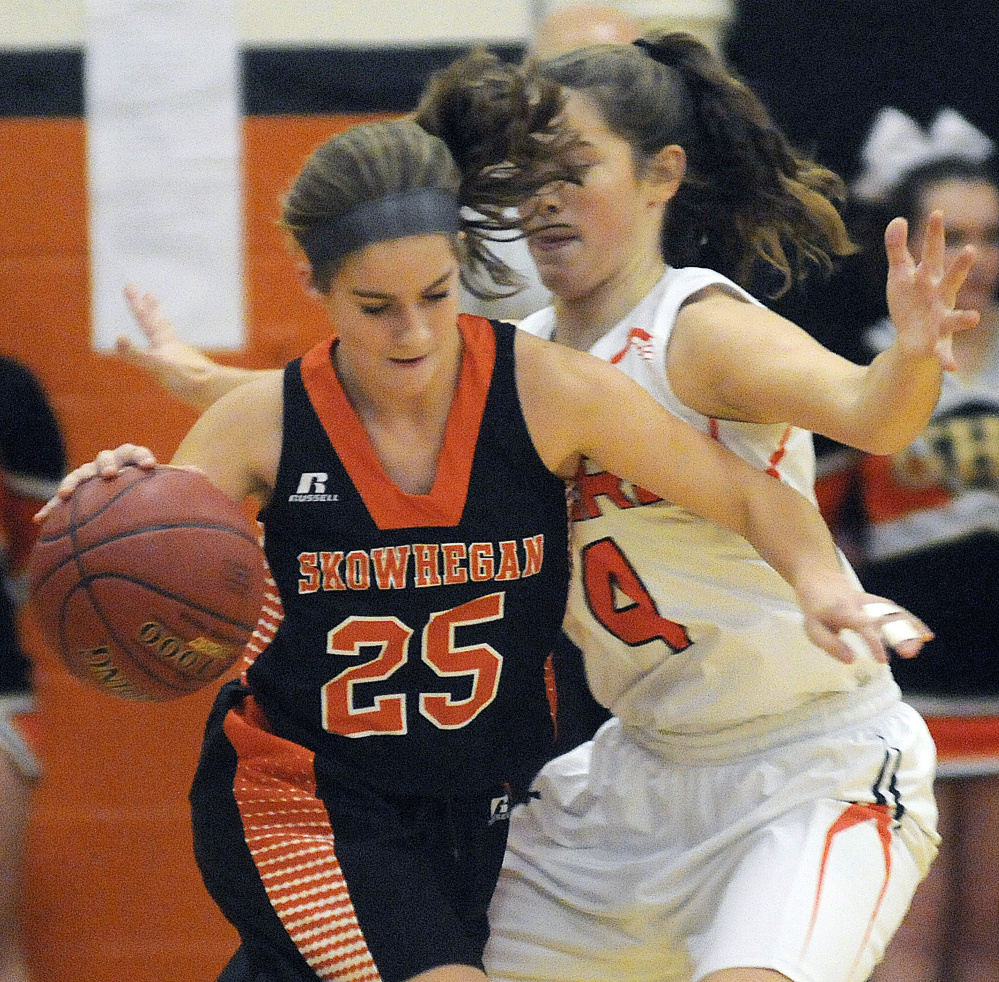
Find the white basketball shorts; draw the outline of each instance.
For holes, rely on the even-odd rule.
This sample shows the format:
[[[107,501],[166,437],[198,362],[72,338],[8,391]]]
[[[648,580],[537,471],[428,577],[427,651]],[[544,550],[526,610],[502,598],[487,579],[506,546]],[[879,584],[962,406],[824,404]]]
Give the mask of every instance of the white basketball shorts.
[[[863,723],[715,763],[678,763],[633,742],[616,719],[604,724],[593,741],[546,765],[534,783],[536,799],[514,809],[504,869],[490,911],[491,937],[484,960],[490,979],[556,982],[693,982],[724,968],[755,967],[774,969],[795,982],[863,982],[880,958],[937,850],[936,809],[932,795],[935,749],[922,719],[907,705],[899,704]]]

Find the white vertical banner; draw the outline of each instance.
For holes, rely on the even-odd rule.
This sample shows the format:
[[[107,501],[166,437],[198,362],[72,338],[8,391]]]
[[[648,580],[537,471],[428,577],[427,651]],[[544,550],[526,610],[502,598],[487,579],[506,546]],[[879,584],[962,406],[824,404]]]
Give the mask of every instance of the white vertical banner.
[[[94,346],[110,348],[120,333],[137,334],[121,294],[126,281],[157,293],[181,336],[204,349],[239,348],[244,341],[240,75],[234,0],[86,0],[85,92]]]

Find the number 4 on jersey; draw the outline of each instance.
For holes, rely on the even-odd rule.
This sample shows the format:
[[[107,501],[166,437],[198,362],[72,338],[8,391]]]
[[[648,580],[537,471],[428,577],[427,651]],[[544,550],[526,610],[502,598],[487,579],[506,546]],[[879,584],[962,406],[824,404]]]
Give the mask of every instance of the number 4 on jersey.
[[[691,643],[684,626],[661,616],[652,597],[627,559],[612,539],[604,538],[593,542],[583,548],[581,557],[583,586],[588,606],[596,619],[613,635],[630,646],[638,646],[657,639],[662,640],[674,653],[686,649]],[[632,602],[622,605],[620,601],[622,595]]]

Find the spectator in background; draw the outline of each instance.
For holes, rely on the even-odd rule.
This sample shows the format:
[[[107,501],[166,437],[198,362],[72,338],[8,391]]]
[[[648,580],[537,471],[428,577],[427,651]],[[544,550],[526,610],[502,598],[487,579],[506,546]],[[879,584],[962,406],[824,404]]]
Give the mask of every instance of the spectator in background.
[[[933,209],[943,210],[948,251],[973,244],[978,258],[956,299],[959,307],[980,311],[979,326],[952,339],[956,371],[945,376],[941,398],[927,431],[911,446],[892,456],[864,456],[853,462],[862,520],[853,541],[859,548],[860,575],[868,590],[887,593],[933,625],[937,639],[915,660],[893,665],[905,698],[923,714],[938,745],[939,767],[935,786],[942,842],[939,855],[874,978],[878,982],[966,982],[999,978],[999,591],[999,301],[999,177],[992,142],[951,109],[940,112],[927,132],[895,108],[879,114],[864,150],[865,169],[853,190],[879,216],[902,215],[918,230]],[[895,328],[887,316],[869,332],[872,354],[892,342]],[[826,513],[837,530],[842,526],[835,508]]]
[[[767,106],[775,121],[793,143],[850,181],[859,171],[861,148],[880,108],[894,105],[926,126],[939,106],[951,106],[992,139],[999,141],[999,103],[992,80],[999,71],[999,5],[993,0],[965,0],[960,4],[913,0],[903,8],[889,3],[830,4],[829,0],[731,0],[732,17],[725,33],[724,48],[728,60]],[[857,255],[839,262],[833,277],[812,276],[769,305],[800,325],[826,346],[853,361],[864,360],[863,330],[881,315],[884,305],[883,281],[867,279],[865,257]],[[843,215],[855,241],[867,238],[862,216],[849,206]],[[833,447],[820,437],[815,444],[821,460]],[[870,232],[878,256],[882,251],[875,232]],[[975,66],[971,69],[955,70],[955,66]]]
[[[25,591],[21,575],[36,533],[32,515],[54,494],[65,468],[64,446],[58,424],[39,383],[23,365],[0,356],[0,564],[0,810],[0,982],[26,982],[31,977],[18,940],[23,849],[31,791],[41,771],[32,744],[34,703],[31,686],[29,661],[21,645],[17,627],[17,611]]]
[[[639,22],[614,6],[588,3],[581,3],[559,9],[547,17],[537,28],[528,52],[529,56],[544,60],[597,43],[629,43],[641,36],[642,28]]]

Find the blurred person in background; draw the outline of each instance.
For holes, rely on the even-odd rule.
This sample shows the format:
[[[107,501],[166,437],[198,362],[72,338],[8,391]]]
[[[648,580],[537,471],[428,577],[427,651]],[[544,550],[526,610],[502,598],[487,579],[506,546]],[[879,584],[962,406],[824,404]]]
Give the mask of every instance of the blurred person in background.
[[[912,445],[890,456],[857,456],[840,474],[841,489],[854,489],[855,508],[831,498],[824,510],[838,535],[849,540],[866,588],[888,594],[932,624],[937,638],[915,661],[896,662],[894,672],[906,700],[924,715],[937,744],[939,764],[935,786],[942,840],[939,855],[873,978],[879,982],[965,982],[999,978],[999,598],[999,283],[999,171],[993,143],[952,109],[941,110],[926,130],[894,107],[877,115],[862,154],[865,168],[853,187],[854,195],[872,211],[871,227],[900,214],[918,231],[933,210],[943,210],[948,253],[972,244],[978,257],[957,297],[958,306],[980,312],[979,325],[952,338],[956,370],[944,376],[941,398],[927,429]],[[892,343],[896,330],[887,315],[866,334],[873,355]],[[872,263],[871,280],[881,276],[880,263]],[[912,247],[918,257],[923,245],[917,233]]]
[[[65,453],[60,429],[41,385],[26,367],[11,359],[0,356],[0,788],[0,982],[28,982],[30,975],[19,941],[23,851],[32,790],[41,772],[36,752],[37,726],[29,660],[22,646],[17,620],[26,589],[22,574],[37,531],[31,517],[54,492],[65,470]]]

